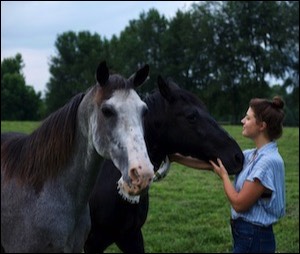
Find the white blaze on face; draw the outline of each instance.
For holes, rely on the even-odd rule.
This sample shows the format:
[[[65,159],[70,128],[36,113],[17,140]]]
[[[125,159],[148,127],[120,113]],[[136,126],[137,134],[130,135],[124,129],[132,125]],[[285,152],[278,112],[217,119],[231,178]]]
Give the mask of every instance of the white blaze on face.
[[[126,91],[122,90],[116,90],[106,104],[111,104],[116,111],[117,117],[116,126],[113,127],[115,132],[114,137],[119,142],[112,142],[113,146],[111,150],[110,157],[122,173],[123,177],[126,182],[129,180],[134,188],[133,193],[138,192],[149,185],[154,175],[153,167],[148,156],[144,138],[143,125],[143,119],[142,115],[146,105],[140,98],[134,90],[132,89]],[[119,154],[120,147],[122,147],[121,152],[124,154]]]

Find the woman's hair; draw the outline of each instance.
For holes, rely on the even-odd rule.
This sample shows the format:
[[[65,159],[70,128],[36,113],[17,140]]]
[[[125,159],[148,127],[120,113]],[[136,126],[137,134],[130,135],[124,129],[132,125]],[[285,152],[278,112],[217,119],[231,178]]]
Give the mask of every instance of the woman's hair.
[[[275,96],[272,101],[265,99],[258,98],[254,98],[250,100],[249,105],[254,112],[255,116],[257,122],[265,122],[267,126],[267,133],[270,139],[273,140],[280,138],[282,134],[283,124],[283,120],[285,116],[283,109],[284,105],[283,101],[279,96]]]

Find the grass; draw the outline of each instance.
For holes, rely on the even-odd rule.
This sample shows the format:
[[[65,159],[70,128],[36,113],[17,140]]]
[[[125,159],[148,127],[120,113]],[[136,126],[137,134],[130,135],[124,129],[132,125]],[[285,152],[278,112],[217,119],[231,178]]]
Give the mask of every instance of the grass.
[[[150,200],[148,216],[145,224],[142,229],[145,243],[145,251],[149,253],[225,253],[230,253],[232,249],[231,234],[229,223],[230,211],[230,207],[223,190],[222,182],[213,172],[194,170],[175,163],[174,162],[167,177],[163,180],[152,185],[149,192]],[[277,243],[276,253],[299,253],[299,128],[293,128],[285,127],[282,138],[278,140],[278,144],[279,150],[285,162],[286,178],[286,216],[279,221],[274,227],[275,235]],[[38,122],[1,122],[1,132],[8,131],[19,131],[29,133],[38,126]],[[226,126],[223,127],[237,140],[242,149],[250,148],[254,145],[251,140],[242,137],[241,132],[241,126]],[[120,251],[114,244],[105,251],[108,253],[118,253]]]
[[[40,122],[26,121],[1,121],[1,133],[10,131],[26,133],[30,133],[39,126]]]

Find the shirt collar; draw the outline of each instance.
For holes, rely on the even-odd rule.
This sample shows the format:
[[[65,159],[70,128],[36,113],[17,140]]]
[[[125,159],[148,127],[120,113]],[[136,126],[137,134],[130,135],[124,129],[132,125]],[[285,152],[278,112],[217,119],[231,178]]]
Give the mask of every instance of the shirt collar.
[[[277,147],[277,145],[276,141],[272,141],[262,146],[261,148],[257,149],[257,153],[260,154],[264,154],[270,151],[271,150],[278,148]]]

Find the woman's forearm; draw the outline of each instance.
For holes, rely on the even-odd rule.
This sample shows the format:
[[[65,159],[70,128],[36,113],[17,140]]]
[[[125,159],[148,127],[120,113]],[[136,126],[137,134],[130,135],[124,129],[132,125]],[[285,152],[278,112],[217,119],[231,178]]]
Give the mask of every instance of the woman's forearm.
[[[197,159],[192,157],[186,157],[179,154],[172,154],[168,156],[171,162],[176,162],[180,164],[185,165],[185,166],[197,169],[203,169],[210,170],[213,168],[211,164],[202,160]]]

